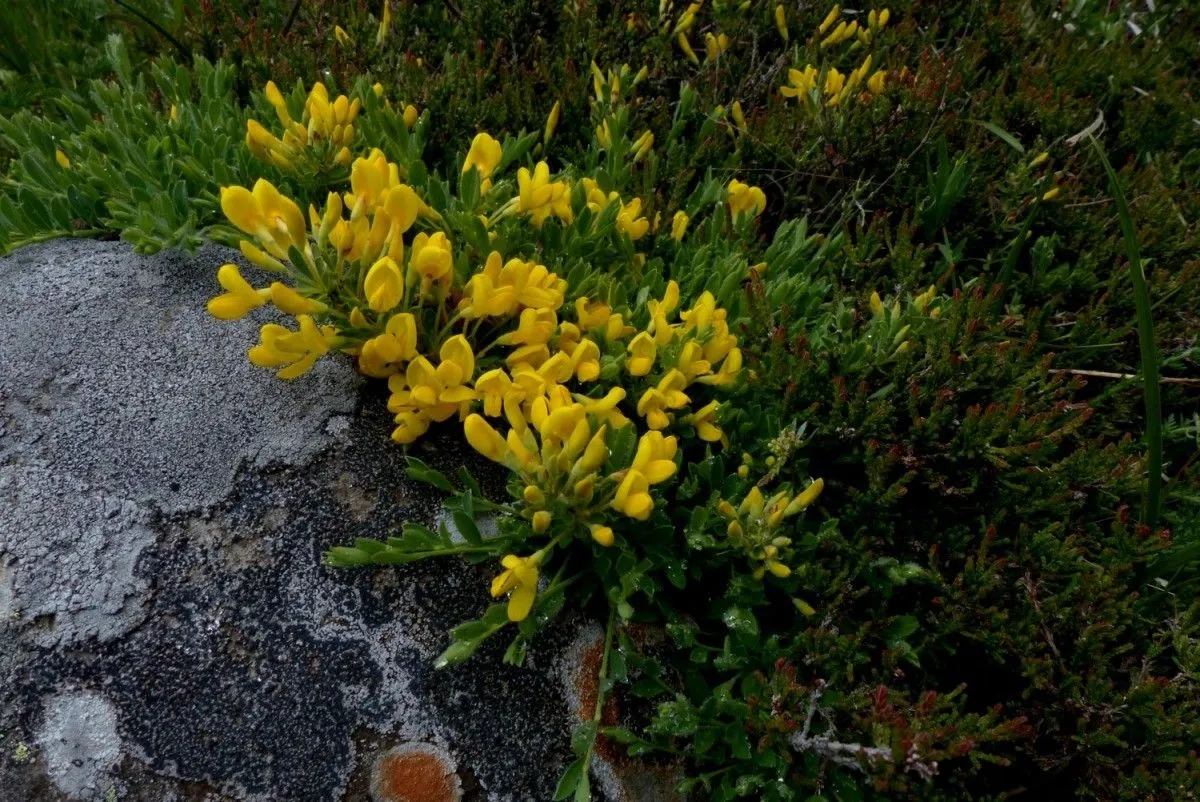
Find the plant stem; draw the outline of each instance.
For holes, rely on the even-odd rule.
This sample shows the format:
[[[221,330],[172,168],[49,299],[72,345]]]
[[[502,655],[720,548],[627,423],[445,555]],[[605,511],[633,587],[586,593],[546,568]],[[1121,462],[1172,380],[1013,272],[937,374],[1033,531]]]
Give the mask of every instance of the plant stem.
[[[611,605],[605,633],[604,647],[600,666],[598,672],[596,685],[597,689],[595,707],[592,719],[594,730],[586,752],[583,758],[583,773],[585,777],[588,773],[603,713],[605,699],[608,689],[607,674],[616,620],[616,609]]]

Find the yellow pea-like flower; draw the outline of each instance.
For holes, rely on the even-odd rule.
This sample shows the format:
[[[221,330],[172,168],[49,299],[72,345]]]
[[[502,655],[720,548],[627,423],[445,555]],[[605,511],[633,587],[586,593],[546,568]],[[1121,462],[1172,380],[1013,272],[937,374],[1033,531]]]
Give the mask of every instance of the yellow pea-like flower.
[[[785,43],[789,41],[789,33],[786,20],[785,11],[783,5],[776,5],[774,11],[774,21],[778,32]]]
[[[671,235],[674,241],[680,242],[686,233],[690,219],[685,211],[679,210],[673,215]]]
[[[593,540],[599,545],[606,548],[612,546],[615,540],[613,530],[607,526],[596,524],[589,524],[589,532]]]
[[[676,41],[681,50],[690,62],[698,66],[700,62],[685,33],[681,32],[677,34]]]
[[[64,169],[71,169],[71,162],[65,153],[65,152],[60,149],[56,149],[55,154],[55,159],[59,166]]]
[[[749,185],[734,178],[727,187],[727,202],[732,216],[736,219],[748,214],[758,217],[766,208],[766,197],[761,188]]]
[[[217,271],[218,282],[227,291],[221,295],[213,298],[207,304],[208,313],[219,319],[226,320],[238,319],[245,316],[248,312],[265,304],[271,292],[267,289],[255,289],[242,277],[236,265],[226,264]]]
[[[647,332],[641,332],[632,340],[627,348],[628,356],[626,363],[627,369],[632,376],[646,376],[652,368],[657,354],[657,347],[655,342]]]
[[[475,450],[492,461],[503,464],[508,447],[504,438],[481,416],[476,413],[471,413],[464,422],[464,432],[468,442]]]
[[[505,570],[493,579],[490,590],[492,597],[497,598],[510,593],[507,609],[509,621],[518,622],[528,617],[536,599],[540,562],[542,558],[542,551],[528,557],[521,557],[510,554],[501,559]]]
[[[867,80],[867,89],[873,95],[878,95],[882,94],[885,88],[886,74],[886,70],[878,70]]]
[[[556,101],[553,106],[548,116],[544,127],[543,138],[544,143],[548,143],[552,137],[558,123],[561,111],[561,105],[560,101]]]
[[[630,468],[621,482],[611,503],[612,508],[636,520],[644,521],[648,519],[654,508],[653,498],[649,494],[649,483],[643,473]]]
[[[479,173],[481,181],[489,179],[498,165],[502,157],[502,146],[498,141],[485,132],[481,132],[475,136],[463,164],[462,173],[466,173],[474,167]]]
[[[836,22],[840,15],[841,11],[840,6],[834,5],[820,24],[818,28],[818,33],[824,35],[829,28]]]
[[[271,302],[278,308],[288,314],[295,316],[302,314],[313,314],[325,309],[324,304],[304,296],[291,287],[280,282],[273,282],[269,288]]]
[[[369,308],[378,313],[386,312],[393,308],[404,298],[404,281],[399,267],[392,258],[385,256],[376,261],[368,271],[364,281],[364,288]]]

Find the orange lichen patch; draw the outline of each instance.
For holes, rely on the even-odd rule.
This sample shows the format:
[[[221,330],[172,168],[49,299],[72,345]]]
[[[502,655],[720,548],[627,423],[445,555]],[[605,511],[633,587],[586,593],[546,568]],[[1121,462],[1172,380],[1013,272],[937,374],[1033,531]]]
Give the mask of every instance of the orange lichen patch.
[[[429,744],[405,744],[391,750],[380,757],[376,765],[372,785],[373,795],[378,802],[458,802],[461,798],[461,786],[453,764],[447,755]]]

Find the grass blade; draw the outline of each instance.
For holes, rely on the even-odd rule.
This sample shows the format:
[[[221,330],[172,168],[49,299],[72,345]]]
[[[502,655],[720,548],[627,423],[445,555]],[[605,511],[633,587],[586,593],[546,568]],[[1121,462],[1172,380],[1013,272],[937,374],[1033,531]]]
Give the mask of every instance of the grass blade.
[[[1025,148],[1014,135],[997,125],[986,121],[971,119],[970,122],[980,126],[992,133],[1019,153],[1024,154]]]
[[[1132,217],[1116,173],[1098,141],[1089,136],[1108,176],[1128,259],[1136,309],[1145,405],[1148,471],[1146,496],[1142,519],[1145,524],[1152,528],[1156,526],[1161,502],[1162,482],[1163,443],[1158,362],[1150,297],[1142,266],[1137,236]]]

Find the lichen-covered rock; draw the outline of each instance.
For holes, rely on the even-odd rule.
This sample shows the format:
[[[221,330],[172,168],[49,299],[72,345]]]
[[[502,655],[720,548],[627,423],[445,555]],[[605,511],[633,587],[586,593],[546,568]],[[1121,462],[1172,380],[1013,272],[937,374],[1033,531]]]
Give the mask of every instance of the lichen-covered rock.
[[[124,244],[62,241],[24,249],[0,261],[0,800],[358,800],[413,797],[418,779],[448,799],[547,800],[569,752],[570,710],[561,678],[573,629],[565,625],[537,642],[524,669],[501,665],[502,642],[490,644],[467,665],[439,672],[431,667],[451,625],[480,613],[487,601],[485,569],[450,560],[385,570],[339,571],[321,564],[323,550],[358,536],[384,537],[403,520],[433,520],[441,508],[436,493],[405,479],[380,389],[362,384],[345,359],[326,359],[308,376],[288,384],[247,363],[244,350],[256,339],[255,322],[219,323],[204,313],[215,267],[233,254],[223,249],[140,258]],[[470,460],[451,431],[416,448],[427,461],[449,471]]]

